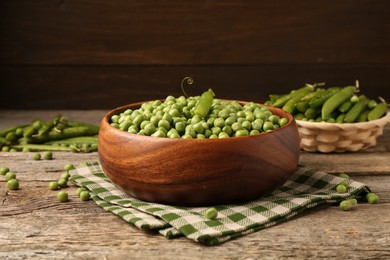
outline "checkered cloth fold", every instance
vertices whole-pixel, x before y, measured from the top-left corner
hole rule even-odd
[[[198,242],[208,245],[216,245],[233,238],[239,237],[286,221],[307,209],[323,204],[333,204],[348,198],[362,199],[370,189],[365,185],[350,179],[346,193],[341,194],[336,191],[336,186],[345,179],[343,178],[301,166],[284,185],[268,195],[247,203],[215,206],[218,211],[218,218],[211,220],[206,218],[204,214],[208,207],[180,207],[142,201],[128,195],[114,185],[105,174],[98,162],[91,162],[70,171],[72,182],[78,186],[83,187],[90,191],[92,199],[103,209],[116,215],[139,228],[145,230],[155,230],[169,239],[183,235]]]

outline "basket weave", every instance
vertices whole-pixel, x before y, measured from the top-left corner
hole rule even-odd
[[[366,122],[356,123],[342,123],[308,122],[309,121],[296,120],[301,139],[300,146],[302,150],[313,152],[321,152],[323,153],[338,152],[357,151],[366,149],[376,144],[377,137],[383,134],[383,128],[390,120],[390,111],[385,116],[379,119]]]

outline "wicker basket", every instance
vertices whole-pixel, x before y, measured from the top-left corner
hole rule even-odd
[[[363,150],[375,145],[378,136],[382,135],[384,126],[390,121],[390,111],[385,116],[379,119],[367,122],[357,123],[334,123],[312,122],[296,120],[301,139],[300,147],[303,150],[311,152],[320,152],[324,153],[356,151]]]

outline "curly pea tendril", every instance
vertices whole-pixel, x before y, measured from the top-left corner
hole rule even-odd
[[[184,88],[184,84],[187,83],[188,85],[192,85],[194,81],[192,77],[186,76],[188,77],[184,77],[181,82],[181,89],[186,98],[188,98],[189,97],[185,91]]]

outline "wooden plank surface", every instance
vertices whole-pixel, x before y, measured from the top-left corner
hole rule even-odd
[[[349,63],[390,63],[390,57],[388,47],[390,43],[389,22],[389,2],[385,0],[325,1],[271,1],[188,1],[126,1],[122,0],[108,1],[97,0],[79,1],[9,0],[1,1],[0,8],[2,17],[0,59],[2,64],[140,64],[180,65],[209,64],[256,64]]]
[[[215,87],[226,98],[264,101],[270,93],[286,91],[304,84],[324,81],[331,85],[345,85],[353,83],[357,79],[365,86],[369,87],[372,97],[380,95],[390,101],[390,93],[387,84],[390,80],[390,22],[389,18],[390,2],[386,0],[320,1],[301,0],[292,2],[287,0],[245,1],[163,1],[149,0],[145,1],[59,0],[5,0],[0,2],[0,83],[5,96],[0,103],[0,109],[103,109],[130,102],[164,97],[168,94],[180,94],[179,83],[182,78],[189,75],[194,76],[202,85]]]
[[[0,259],[7,259],[142,259],[331,259],[386,259],[390,258],[390,176],[390,127],[387,127],[377,146],[366,151],[356,153],[334,154],[301,153],[300,162],[312,167],[334,173],[345,171],[358,181],[365,183],[381,197],[381,203],[377,205],[360,204],[351,212],[344,212],[335,206],[328,206],[312,209],[285,223],[225,243],[215,247],[206,247],[184,238],[169,240],[157,234],[141,231],[113,215],[102,210],[91,201],[82,202],[74,196],[76,188],[72,186],[68,188],[70,203],[60,203],[55,200],[56,193],[47,189],[48,183],[60,176],[66,163],[71,162],[76,164],[84,161],[97,160],[97,153],[86,154],[56,153],[52,161],[32,161],[32,153],[0,153],[0,165],[7,165],[19,176],[21,188],[17,191],[8,191],[4,185],[4,180],[0,177]],[[107,110],[81,111],[68,110],[44,111],[12,111],[0,110],[0,129],[17,124],[28,123],[32,118],[49,119],[61,112],[74,119],[98,124]]]
[[[191,95],[198,95],[207,89],[212,87],[218,98],[235,99],[249,101],[264,102],[270,93],[277,94],[287,93],[294,89],[299,88],[306,83],[325,82],[329,86],[345,86],[351,84],[355,84],[355,80],[359,80],[361,91],[369,97],[374,98],[380,96],[390,101],[390,89],[387,84],[390,80],[390,65],[386,64],[366,65],[350,64],[348,65],[294,65],[272,66],[268,65],[250,66],[111,66],[24,66],[0,66],[0,75],[5,83],[2,87],[4,97],[0,103],[0,108],[28,109],[111,109],[118,106],[135,102],[164,98],[169,95],[179,96],[183,94],[180,87],[181,80],[186,76],[192,76],[195,83],[186,90]]]

